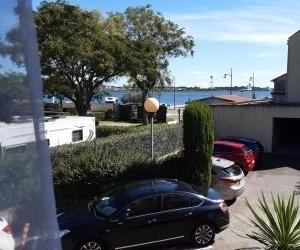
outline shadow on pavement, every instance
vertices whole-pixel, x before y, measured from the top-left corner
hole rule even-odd
[[[300,182],[297,182],[296,186],[295,187],[295,193],[296,195],[300,195]]]
[[[226,203],[228,207],[229,205],[229,207],[235,203],[237,199],[236,198],[232,200],[227,200]]]
[[[254,171],[273,169],[285,167],[289,167],[294,169],[296,170],[300,170],[300,154],[277,153],[276,153],[266,153],[264,156],[263,162],[257,165]]]

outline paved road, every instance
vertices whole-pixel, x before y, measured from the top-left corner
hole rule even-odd
[[[210,248],[205,249],[228,250],[246,250],[261,249],[259,244],[252,240],[246,239],[239,236],[236,234],[242,234],[242,232],[249,232],[249,228],[246,223],[240,220],[246,220],[250,215],[250,214],[244,203],[246,197],[249,202],[255,206],[259,194],[263,191],[269,201],[271,197],[271,191],[275,195],[279,194],[284,195],[289,195],[294,191],[300,195],[300,158],[295,162],[289,157],[283,158],[280,156],[275,156],[268,157],[268,161],[265,168],[253,172],[248,175],[246,189],[243,195],[236,200],[236,202],[229,207],[231,218],[230,227],[216,236],[214,245]],[[187,250],[192,248],[184,248],[171,248],[171,250]],[[273,168],[268,170],[268,166]]]

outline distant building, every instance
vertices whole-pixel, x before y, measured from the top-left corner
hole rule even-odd
[[[287,73],[284,74],[272,80],[272,81],[274,84],[274,89],[272,93],[274,103],[285,103],[286,101],[286,96],[287,78]]]
[[[257,139],[264,145],[266,152],[277,151],[282,151],[292,153],[299,154],[300,150],[300,61],[300,30],[288,39],[288,52],[287,73],[273,79],[274,85],[274,90],[272,93],[273,101],[259,101],[239,103],[232,105],[225,104],[221,105],[212,105],[214,118],[215,134],[216,137],[229,136],[242,136]]]
[[[300,103],[300,45],[300,30],[294,34],[288,39],[288,56],[287,69],[287,73],[280,76],[272,80],[274,83],[274,90],[272,93],[274,102],[279,103]]]
[[[200,99],[191,101],[192,102],[200,102],[205,103],[209,105],[214,105],[233,104],[238,104],[246,102],[251,101],[251,99],[245,97],[233,95],[223,95],[219,96],[213,96]]]

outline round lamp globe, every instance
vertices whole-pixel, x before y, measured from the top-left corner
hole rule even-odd
[[[150,97],[151,98],[147,98],[144,104],[144,106],[145,110],[149,113],[153,113],[157,112],[157,111],[159,108],[159,102],[156,98]]]

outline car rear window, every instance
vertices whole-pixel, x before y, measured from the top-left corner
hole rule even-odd
[[[231,176],[240,175],[242,172],[240,168],[238,166],[234,165],[227,168],[221,170],[226,174],[230,175]]]
[[[243,152],[249,152],[250,150],[247,146],[243,146],[242,148]]]

